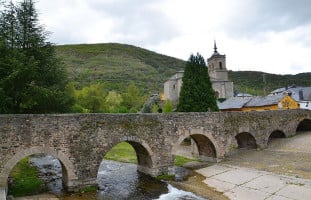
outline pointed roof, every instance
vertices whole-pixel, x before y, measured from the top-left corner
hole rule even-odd
[[[215,58],[225,58],[225,55],[220,54],[217,49],[218,49],[217,46],[215,39],[214,41],[214,49],[213,53],[210,58],[207,59],[208,62]]]
[[[219,55],[218,51],[217,50],[216,40],[214,40],[214,52],[212,56],[215,55]]]

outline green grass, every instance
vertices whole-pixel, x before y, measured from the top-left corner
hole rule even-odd
[[[137,163],[137,158],[136,153],[134,149],[129,143],[125,142],[121,142],[115,146],[105,155],[105,159],[110,160],[129,163]]]
[[[38,170],[34,167],[29,164],[29,157],[25,157],[27,158],[22,159],[13,169],[10,175],[13,179],[13,183],[12,187],[9,187],[9,191],[8,192],[9,194],[17,197],[18,196],[23,196],[37,193],[41,188],[43,184],[43,181],[37,178],[38,176]]]
[[[191,159],[184,157],[176,155],[175,154],[174,165],[177,166],[182,166],[187,163],[190,162],[195,161],[200,162],[200,160],[196,159]]]
[[[112,160],[121,162],[132,163],[136,163],[137,165],[137,158],[136,153],[134,149],[129,143],[125,142],[121,142],[115,146],[106,154],[104,158],[108,160]],[[200,161],[197,159],[191,159],[184,157],[176,155],[174,161],[174,165],[177,166],[182,166],[187,163],[193,161]]]
[[[90,186],[82,188],[78,191],[81,193],[92,192],[97,191],[98,188],[94,186]]]

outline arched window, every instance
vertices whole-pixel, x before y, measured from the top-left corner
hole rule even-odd
[[[222,69],[222,62],[219,62],[219,68]]]

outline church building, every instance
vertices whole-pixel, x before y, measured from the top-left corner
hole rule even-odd
[[[225,98],[227,99],[234,96],[233,87],[233,82],[228,79],[228,71],[226,67],[226,56],[219,53],[217,50],[216,42],[214,42],[214,52],[211,57],[207,59],[208,71],[213,88],[215,92],[215,96],[218,98]],[[175,74],[168,80],[164,84],[164,100],[170,100],[174,103],[177,103],[179,96],[182,84],[183,71],[180,71]]]

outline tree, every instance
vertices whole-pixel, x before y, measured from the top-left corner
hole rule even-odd
[[[166,100],[164,105],[163,108],[163,112],[166,113],[173,112],[173,105],[171,101],[170,100]]]
[[[133,83],[132,83],[127,87],[127,91],[126,92],[122,94],[122,106],[124,106],[129,112],[136,113],[139,109],[139,108],[142,104],[142,98],[139,93],[139,91],[135,84]]]
[[[73,103],[73,97],[65,90],[68,83],[67,75],[65,69],[57,58],[52,44],[46,41],[48,34],[39,23],[33,0],[24,0],[16,5],[11,2],[3,7],[0,14],[0,49],[1,53],[0,57],[2,61],[0,64],[0,83],[1,95],[5,96],[7,100],[5,105],[1,105],[0,111],[7,113],[44,113],[69,112]]]
[[[114,91],[110,91],[107,96],[106,101],[106,106],[108,110],[109,113],[118,113],[120,109],[120,105],[122,101],[122,99],[121,95]]]
[[[104,88],[102,84],[96,83],[97,84],[92,84],[89,86],[84,87],[80,90],[75,91],[75,100],[76,104],[74,106],[74,112],[96,113],[100,113],[105,111],[105,106],[106,96],[104,90]]]
[[[192,55],[190,57],[186,64],[184,75],[182,79],[183,83],[181,89],[179,100],[177,108],[177,111],[182,112],[199,112],[214,111],[218,111],[216,100],[212,87],[209,76],[207,67],[203,57],[199,54],[198,52],[196,56]]]

